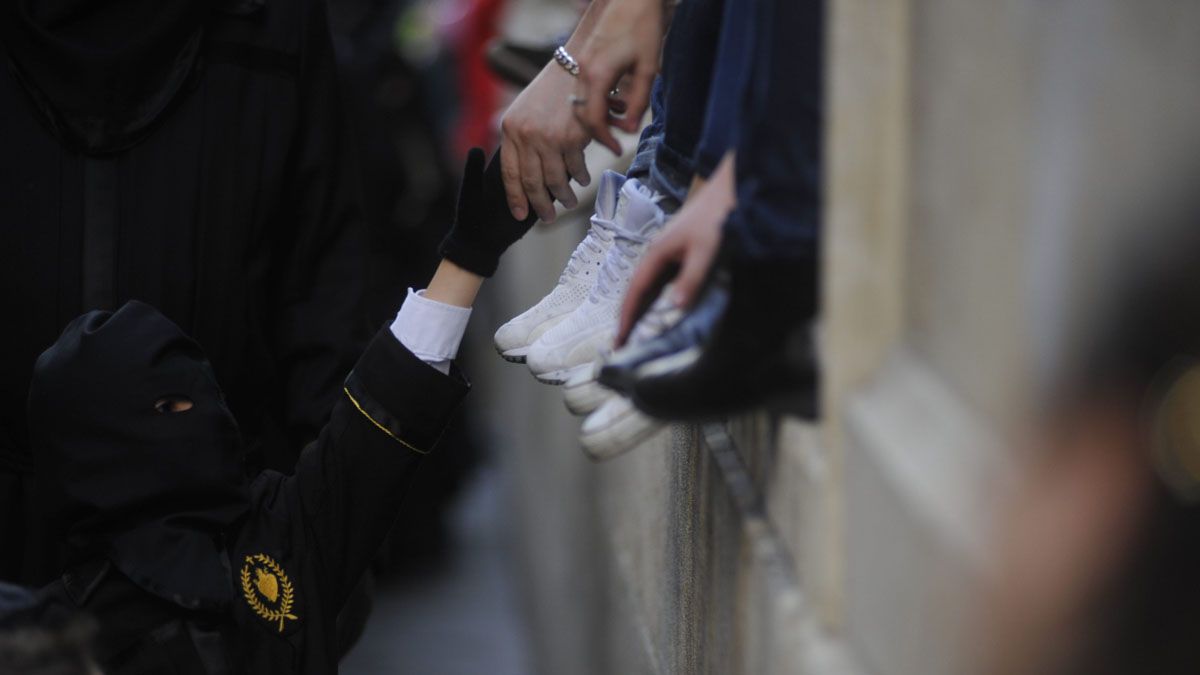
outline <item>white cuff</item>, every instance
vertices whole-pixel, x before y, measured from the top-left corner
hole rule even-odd
[[[471,312],[470,308],[458,307],[424,298],[424,291],[415,291],[410,288],[407,296],[390,327],[391,331],[403,346],[419,358],[444,373],[449,373],[450,363],[457,355]]]

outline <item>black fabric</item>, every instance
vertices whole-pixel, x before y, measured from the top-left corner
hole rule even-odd
[[[37,596],[28,588],[11,584],[0,582],[0,628],[8,628],[21,623],[22,617],[37,605]]]
[[[35,589],[0,582],[0,672],[8,673],[4,666],[10,665],[11,651],[21,639],[37,643],[42,637],[32,637],[38,633],[43,635],[54,634],[65,643],[75,642],[77,645],[59,644],[53,660],[72,662],[72,647],[85,647],[91,637],[91,625],[87,617],[76,610],[74,604],[64,597],[49,596]],[[47,645],[33,645],[33,651],[39,651],[49,657]],[[47,673],[58,673],[53,664],[43,662]],[[83,667],[66,672],[85,672]],[[28,659],[28,652],[23,658]]]
[[[61,579],[41,590],[39,596],[43,603],[79,609],[86,607],[88,615],[105,617],[92,641],[92,656],[105,673],[171,673],[175,675],[223,675],[235,673],[227,647],[228,637],[222,634],[221,612],[200,610],[183,610],[179,606],[147,593],[109,564],[89,564],[65,574]]]
[[[106,646],[100,664],[104,673],[118,675],[149,672],[208,673],[197,666],[202,661],[230,664],[232,673],[324,674],[337,672],[338,646],[336,616],[395,521],[408,486],[424,455],[410,449],[419,442],[416,436],[396,437],[362,410],[381,410],[424,438],[436,438],[470,386],[458,375],[445,376],[405,350],[386,328],[379,333],[355,367],[352,379],[358,383],[354,397],[343,391],[317,441],[304,449],[293,476],[266,470],[250,484],[247,516],[226,532],[235,601],[229,609],[215,611],[186,609],[148,594],[116,569],[97,577],[97,572],[70,574],[50,585],[43,592],[68,599],[97,618],[102,630],[98,642]],[[266,591],[259,581],[268,574],[273,579]]]
[[[668,349],[654,349],[659,344],[676,348],[675,352],[635,366],[633,374],[625,373],[631,400],[640,411],[664,421],[714,421],[761,407],[811,420],[817,417],[819,377],[811,321],[818,297],[811,265],[763,262],[751,266],[733,265],[727,302],[719,285],[712,286],[684,319],[651,342],[648,348],[666,354]],[[620,371],[607,374],[607,379],[620,381]]]
[[[142,299],[160,310],[204,347],[246,441],[249,466],[292,471],[300,448],[315,439],[369,333],[362,314],[363,236],[351,150],[346,138],[323,2],[315,0],[270,3],[249,14],[210,13],[201,46],[204,67],[139,144],[110,156],[116,212],[109,247],[113,253],[111,302],[104,308],[85,298],[84,259],[98,250],[84,245],[86,216],[85,166],[90,159],[69,149],[50,131],[9,67],[0,67],[0,230],[0,311],[18,327],[0,332],[0,542],[0,578],[41,586],[62,572],[60,552],[35,509],[25,410],[33,362],[71,320],[88,310],[116,308],[129,299]]]
[[[471,148],[465,164],[454,224],[442,243],[440,251],[442,256],[467,270],[484,277],[490,277],[497,269],[500,256],[529,230],[538,218],[532,213],[520,222],[512,216],[507,203],[501,173],[500,150],[496,152],[485,168],[485,155],[480,148]]]
[[[115,161],[90,158],[84,162],[84,206],[83,229],[82,293],[85,306],[101,309],[114,309],[115,255],[118,212]]]
[[[436,369],[413,356],[390,332],[385,330],[376,335],[368,351],[386,354],[389,361],[406,362],[413,371],[429,370],[421,388],[414,389],[411,382],[394,378],[389,372],[359,368],[352,372],[345,382],[346,391],[367,415],[396,437],[401,438],[415,450],[427,454],[438,441],[442,432],[442,424],[431,425],[428,420],[440,420],[445,400],[459,398],[469,385],[455,364],[451,364],[450,377],[433,377],[428,375],[440,374]]]
[[[95,154],[119,151],[139,141],[186,86],[198,64],[203,24],[212,8],[213,0],[111,0],[101,3],[90,0],[5,0],[0,15],[0,34],[18,76],[49,127],[68,147]]]
[[[37,360],[29,400],[29,418],[37,474],[48,517],[67,545],[69,562],[106,557],[140,587],[161,598],[188,607],[226,607],[232,599],[222,535],[246,512],[247,498],[243,449],[237,428],[210,367],[198,345],[152,307],[132,300],[115,312],[91,311],[69,324],[58,341]],[[193,405],[182,412],[163,411],[156,403],[181,396]]]

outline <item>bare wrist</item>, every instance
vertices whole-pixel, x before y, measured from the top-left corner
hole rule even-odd
[[[443,259],[428,286],[424,295],[427,299],[446,304],[461,307],[471,307],[482,284],[484,278],[461,267],[449,260]]]

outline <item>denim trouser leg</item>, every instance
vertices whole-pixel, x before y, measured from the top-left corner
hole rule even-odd
[[[818,249],[821,209],[822,50],[823,0],[754,0],[759,9],[756,21],[754,76],[749,84],[737,151],[738,205],[727,223],[726,230],[735,256],[744,261],[815,261]],[[802,266],[815,274],[815,264]]]
[[[694,155],[693,163],[696,174],[708,179],[726,152],[736,146],[745,88],[752,73],[754,53],[755,15],[753,11],[753,0],[730,0],[725,3],[716,60],[714,64],[701,134]]]
[[[657,192],[668,196],[674,201],[662,203],[665,208],[672,212],[681,203],[687,191],[690,178],[682,179],[673,173],[664,173],[655,166],[663,144],[665,116],[663,77],[655,79],[650,98],[651,123],[641,132],[635,156],[626,174],[630,178],[636,178]]]
[[[651,122],[641,131],[634,159],[627,171],[628,177],[644,180],[649,176],[654,156],[663,139],[664,113],[662,77],[656,77],[651,91],[650,100]]]
[[[693,157],[704,125],[704,104],[708,99],[725,0],[686,0],[676,9],[664,47],[663,58],[662,90],[664,117],[664,136],[654,158],[651,174],[654,181],[670,187],[666,192],[679,201],[683,201],[695,170]]]

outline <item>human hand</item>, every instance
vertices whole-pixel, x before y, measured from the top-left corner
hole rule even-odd
[[[568,208],[574,208],[579,200],[568,183],[572,178],[581,185],[589,185],[590,177],[584,159],[583,150],[590,141],[590,137],[576,119],[568,102],[568,96],[574,88],[573,77],[556,63],[550,62],[516,98],[505,113],[501,123],[502,175],[508,206],[514,218],[524,220],[532,209],[544,222],[553,222],[556,215],[553,203],[554,198]]]
[[[468,154],[459,194],[455,222],[439,247],[442,257],[464,270],[482,277],[490,277],[496,270],[500,256],[532,227],[535,219],[532,215],[522,219],[513,218],[508,207],[500,174],[503,155],[500,149],[484,167],[485,155],[481,149],[473,147]]]
[[[609,129],[610,123],[627,132],[636,132],[648,104],[653,80],[659,69],[664,20],[662,0],[610,0],[597,22],[577,59],[581,69],[575,86],[574,115],[588,134],[619,155],[622,148]],[[610,117],[609,93],[622,84],[621,103],[624,110],[620,118]]]
[[[695,302],[713,264],[722,239],[724,221],[735,204],[733,154],[724,158],[707,183],[695,190],[655,242],[651,245],[632,278],[622,305],[616,343],[618,347],[624,344],[637,321],[666,285],[673,280],[672,301],[679,307],[688,308]]]

